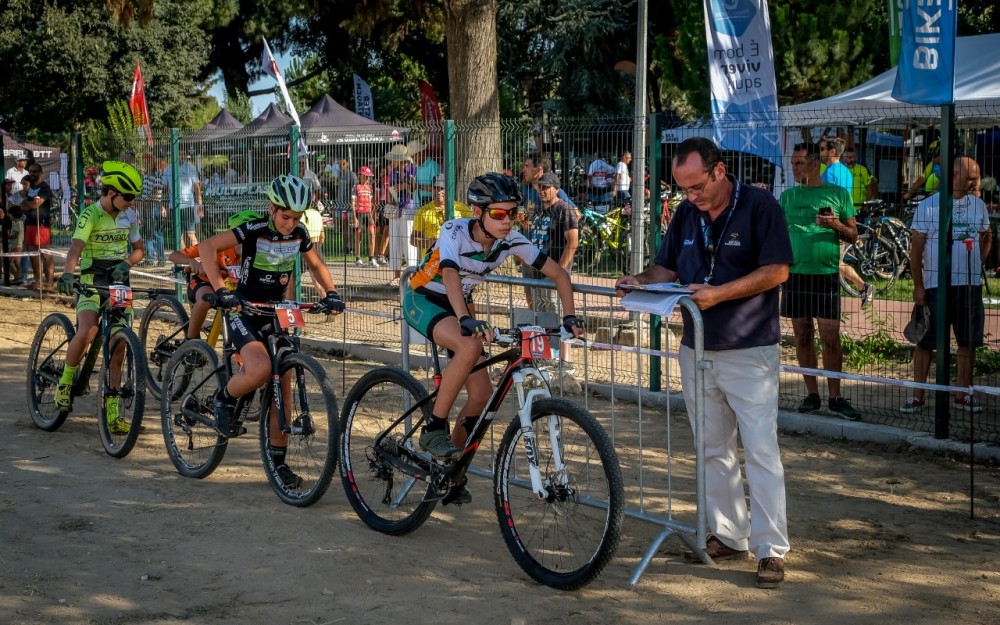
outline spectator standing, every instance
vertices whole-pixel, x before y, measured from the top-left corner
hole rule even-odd
[[[23,253],[24,240],[23,209],[17,205],[9,205],[8,217],[11,223],[8,238],[8,246],[10,254],[19,254]],[[25,278],[27,266],[25,265],[26,257],[14,257],[9,264],[9,268],[11,285],[16,286],[23,284]]]
[[[440,167],[437,161],[426,154],[426,146],[419,141],[411,141],[407,146],[407,153],[413,161],[415,167],[414,176],[414,206],[420,206],[433,201],[435,193],[433,187],[434,180],[440,172]]]
[[[622,155],[615,169],[615,173],[613,185],[615,193],[615,202],[622,205],[631,199],[631,177],[629,169],[632,159],[632,153],[626,150]]]
[[[203,215],[202,184],[198,170],[192,161],[192,154],[189,152],[184,155],[184,161],[178,169],[179,179],[178,189],[173,188],[173,179],[172,164],[168,164],[164,169],[161,180],[163,192],[163,196],[169,200],[172,207],[176,197],[179,202],[182,231],[182,238],[180,248],[198,245],[197,229]]]
[[[824,168],[820,173],[823,181],[845,188],[850,192],[854,188],[853,176],[848,168],[839,161],[845,146],[844,140],[837,137],[823,137],[819,143],[819,152]]]
[[[714,364],[704,371],[705,454],[707,518],[712,533],[705,552],[714,560],[745,558],[749,549],[757,559],[756,585],[767,588],[779,587],[784,578],[784,557],[789,550],[784,477],[777,437],[780,326],[778,315],[778,286],[786,279],[793,256],[782,208],[768,191],[746,185],[727,173],[717,145],[705,138],[691,138],[679,144],[673,158],[673,178],[687,196],[677,208],[652,265],[638,275],[621,277],[615,285],[621,295],[623,286],[678,281],[692,285],[691,300],[701,309],[705,330],[705,359]],[[684,311],[684,329],[679,359],[684,397],[693,420],[696,403],[703,399],[695,395],[694,329],[690,316]],[[745,450],[745,470],[749,488],[750,510],[748,514],[738,455],[737,432]]]
[[[389,261],[394,273],[389,285],[398,286],[403,267],[417,264],[417,251],[410,243],[410,239],[415,211],[413,200],[414,166],[407,153],[404,145],[401,150],[392,150],[386,157],[391,163],[388,182],[391,202],[386,210],[390,230]]]
[[[140,230],[142,238],[146,242],[148,252],[147,257],[149,262],[154,263],[158,266],[164,266],[166,262],[164,243],[164,230],[167,226],[165,222],[167,215],[167,208],[163,203],[161,182],[162,178],[155,155],[147,153],[144,158],[144,170],[142,174],[143,190],[136,207],[141,226]]]
[[[374,190],[372,184],[375,172],[368,166],[362,166],[359,171],[359,181],[355,186],[355,190],[352,197],[354,216],[354,232],[355,266],[361,266],[365,263],[361,261],[362,239],[363,233],[367,233],[367,240],[368,264],[378,268],[380,264],[376,258],[375,240],[376,236],[376,226],[373,212]]]
[[[615,168],[605,161],[600,152],[596,152],[595,157],[588,168],[589,200],[602,203],[610,203],[611,199],[612,184],[614,180]]]
[[[415,215],[410,241],[413,246],[417,248],[421,258],[426,257],[427,252],[436,244],[441,229],[446,220],[445,203],[445,174],[438,174],[434,182],[435,196],[434,200],[419,208]],[[453,219],[472,217],[472,211],[467,205],[456,200],[453,204]]]
[[[15,165],[8,169],[5,174],[5,180],[11,180],[15,185],[19,185],[22,178],[28,175],[27,167],[29,159],[23,154],[16,157]]]
[[[908,200],[914,195],[918,193],[924,193],[928,195],[935,193],[938,189],[940,184],[940,168],[941,158],[939,141],[935,140],[929,144],[927,153],[930,160],[924,168],[921,175],[914,181],[902,195],[903,200]]]
[[[30,206],[21,205],[24,212],[25,244],[24,248],[26,252],[38,252],[31,259],[36,289],[54,291],[54,259],[47,251],[51,244],[51,212],[54,195],[49,185],[44,179],[44,173],[40,163],[34,162],[27,167],[32,180],[31,184],[27,191],[27,199],[32,200]]]
[[[553,172],[552,162],[550,157],[546,155],[539,155],[533,152],[526,157],[523,163],[521,175],[522,183],[521,191],[529,218],[537,208],[543,204],[539,193],[535,187],[544,174],[548,172]],[[574,208],[578,207],[563,189],[559,187],[557,195],[559,199],[567,203]]]
[[[537,183],[538,193],[541,197],[542,204],[533,214],[526,238],[549,257],[557,262],[567,273],[571,274],[574,258],[579,242],[579,215],[577,209],[558,197],[561,184],[559,177],[551,172],[546,172]],[[558,376],[552,383],[570,395],[582,393],[582,388],[574,376],[572,352],[568,345],[560,345],[559,356],[561,363]],[[528,287],[526,291],[528,303],[535,311],[559,313],[559,303],[556,291],[548,288]],[[521,265],[524,277],[534,279],[544,279],[544,274],[530,265]]]
[[[795,145],[791,160],[793,173],[799,185],[786,190],[781,196],[780,204],[784,211],[794,254],[794,264],[783,288],[781,315],[792,320],[799,366],[817,368],[814,328],[818,327],[822,345],[823,365],[826,370],[839,372],[842,368],[842,348],[840,342],[840,323],[841,305],[839,275],[840,253],[840,239],[852,243],[857,240],[854,206],[848,189],[824,181],[819,175],[819,157],[812,143]],[[849,420],[859,420],[860,414],[840,392],[840,379],[827,378],[830,410]],[[822,407],[816,376],[803,375],[807,394],[797,412],[810,413]]]
[[[984,342],[984,310],[982,292],[982,262],[989,254],[992,244],[992,234],[985,205],[975,194],[979,184],[980,168],[972,158],[960,157],[953,164],[952,241],[950,248],[951,258],[951,278],[945,301],[950,313],[946,330],[952,327],[958,347],[957,360],[957,386],[967,387],[972,384],[974,350]],[[935,327],[938,311],[936,305],[937,289],[941,287],[938,268],[940,193],[924,199],[917,207],[912,224],[910,263],[914,286],[913,303],[927,305],[930,310],[929,330],[916,345],[913,360],[915,382],[926,382],[936,341]],[[956,391],[954,404],[967,412],[981,413],[982,408],[970,395]],[[914,413],[925,406],[924,389],[914,389],[914,395],[900,410],[904,413]],[[972,240],[972,252],[966,249],[964,240]]]
[[[853,178],[853,185],[851,189],[853,202],[857,210],[867,201],[877,199],[878,195],[878,182],[866,166],[857,161],[855,147],[845,147],[841,161],[851,173]]]

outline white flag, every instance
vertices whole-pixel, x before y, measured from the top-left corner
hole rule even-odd
[[[372,94],[368,85],[359,75],[354,74],[354,89],[355,111],[358,115],[374,120],[374,115]]]
[[[262,65],[265,71],[276,80],[286,105],[295,124],[300,130],[300,148],[301,154],[307,154],[308,150],[302,133],[300,120],[294,105],[290,97],[286,84],[276,61],[272,54],[265,37],[263,39],[264,48],[262,58]]]

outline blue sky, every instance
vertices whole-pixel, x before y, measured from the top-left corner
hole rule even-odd
[[[265,95],[251,97],[253,117],[257,117],[270,103],[276,102],[276,94],[272,92]],[[217,81],[209,92],[219,101],[220,105],[224,102],[225,96],[224,86],[221,78],[221,74],[217,73],[215,77]],[[265,74],[262,78],[257,81],[250,84],[251,91],[263,88],[271,89],[276,86],[276,80],[269,75]],[[290,62],[290,55],[278,53],[275,57],[283,74],[286,72]]]

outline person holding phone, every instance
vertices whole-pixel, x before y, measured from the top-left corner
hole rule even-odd
[[[814,143],[795,144],[792,159],[793,174],[799,185],[783,192],[779,202],[785,213],[794,256],[789,278],[782,288],[781,315],[792,320],[799,366],[816,369],[818,363],[815,345],[815,330],[817,326],[822,343],[823,365],[827,371],[841,371],[843,357],[840,342],[840,323],[841,305],[839,275],[840,241],[854,243],[858,236],[855,221],[855,210],[850,192],[843,187],[826,182],[820,176],[820,153]],[[840,379],[827,378],[829,394],[828,406],[831,411],[848,420],[860,420],[860,414],[840,392]],[[803,375],[807,393],[797,412],[812,413],[823,406],[815,376]]]

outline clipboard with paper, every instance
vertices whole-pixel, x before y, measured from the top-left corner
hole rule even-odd
[[[666,317],[672,313],[678,301],[682,298],[693,293],[686,285],[675,283],[655,283],[642,285],[622,285],[621,289],[631,291],[621,299],[621,304],[625,310],[658,315]]]

